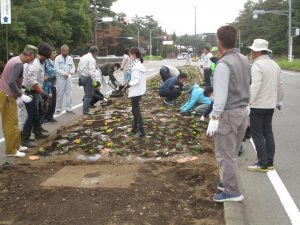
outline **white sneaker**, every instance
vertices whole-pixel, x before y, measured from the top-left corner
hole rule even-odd
[[[17,150],[18,151],[14,154],[9,154],[5,156],[7,157],[19,157],[20,158],[25,157],[26,154]]]
[[[28,147],[24,146],[20,146],[19,150],[17,151],[24,152],[28,150]]]

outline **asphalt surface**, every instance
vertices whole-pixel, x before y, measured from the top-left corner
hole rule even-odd
[[[285,96],[283,102],[283,109],[280,111],[276,110],[273,121],[273,128],[276,145],[275,165],[276,171],[290,196],[295,205],[296,210],[290,206],[294,204],[285,204],[284,207],[280,199],[286,199],[286,193],[281,191],[276,192],[274,186],[269,179],[273,174],[247,172],[247,166],[256,162],[256,154],[252,145],[248,140],[244,145],[245,150],[239,161],[241,188],[245,198],[242,203],[224,203],[225,215],[227,224],[234,225],[285,225],[291,224],[295,225],[300,223],[297,219],[300,215],[299,211],[300,203],[300,178],[299,174],[300,170],[300,134],[299,136],[300,114],[299,100],[300,92],[300,73],[284,71],[283,76]],[[82,115],[82,109],[80,105],[82,103],[83,89],[77,85],[78,78],[74,76],[73,85],[73,104],[76,115],[71,116],[64,113],[57,116],[58,123],[43,126],[53,134],[59,127],[73,122]],[[158,72],[160,67],[167,64],[177,66],[184,65],[186,60],[162,60],[164,61],[147,62],[143,63],[146,69],[146,75],[150,76]],[[0,133],[0,163],[5,160],[4,153],[4,144],[2,130]],[[192,63],[197,66],[200,63]]]

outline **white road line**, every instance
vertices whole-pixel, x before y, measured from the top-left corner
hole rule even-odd
[[[298,75],[298,74],[286,71],[281,71],[285,74],[291,75],[295,76]]]
[[[56,118],[66,113],[66,110],[63,111],[59,114],[54,115],[54,118]],[[82,103],[81,103],[77,105],[73,107],[72,106],[72,110],[82,106],[84,104]],[[149,78],[155,75],[156,74],[158,73],[154,73],[152,74],[151,74],[145,77]],[[0,139],[0,144],[6,140],[3,138]],[[79,87],[80,89],[84,87]]]
[[[272,184],[288,216],[290,220],[292,225],[299,225],[300,223],[300,213],[298,208],[287,189],[278,174],[276,170],[275,169],[267,172],[268,177]],[[250,141],[255,151],[256,152],[257,152],[252,138],[251,137]]]

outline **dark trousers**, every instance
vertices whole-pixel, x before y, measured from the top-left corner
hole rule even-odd
[[[83,76],[81,75],[80,77],[82,85],[83,85],[84,90],[83,107],[83,114],[87,114],[89,113],[90,103],[93,97],[94,93],[94,89],[92,85],[92,78],[89,76]]]
[[[36,134],[40,134],[41,132],[40,127],[41,129],[41,122],[40,118],[41,112],[41,105],[42,103],[40,94],[39,94],[35,92],[30,92],[32,93],[26,93],[32,96],[32,101],[29,103],[27,103],[25,104],[28,116],[24,125],[22,133],[22,139],[25,140],[30,138],[32,131]]]
[[[211,82],[212,70],[209,68],[205,68],[204,71],[204,77],[206,85],[207,86],[211,86]]]
[[[161,97],[166,97],[166,101],[168,102],[172,101],[177,98],[181,95],[181,91],[176,89],[171,89],[173,90],[160,91],[159,94]]]
[[[134,119],[132,127],[132,129],[135,133],[136,132],[140,131],[143,135],[145,133],[143,125],[143,121],[142,116],[140,110],[140,102],[141,96],[137,96],[135,97],[131,97],[132,111],[132,112]]]
[[[104,97],[102,93],[97,90],[94,89],[94,94],[90,103],[91,107],[92,106],[98,102],[99,101],[104,99]]]
[[[273,164],[274,157],[275,151],[275,144],[272,129],[272,119],[274,111],[274,109],[261,109],[251,108],[250,117],[250,121],[251,133],[256,149],[257,153],[258,163],[260,166],[265,167],[269,164]]]
[[[53,87],[52,85],[51,89],[52,97],[48,103],[48,107],[47,111],[45,115],[45,119],[49,120],[54,118],[53,117],[53,116],[55,112],[56,104],[56,87]]]

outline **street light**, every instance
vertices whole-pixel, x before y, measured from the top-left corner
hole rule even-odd
[[[292,49],[293,41],[291,33],[291,20],[292,4],[292,0],[288,0],[289,8],[288,10],[254,10],[253,13],[253,19],[257,19],[258,17],[258,15],[267,14],[274,14],[283,15],[288,17],[288,61],[292,61],[293,57],[292,56]]]
[[[93,0],[92,5],[91,3],[90,8],[94,9],[93,10],[93,19],[94,25],[93,23],[94,27],[94,45],[97,46],[97,21],[96,14],[97,16],[97,10],[99,7],[97,4],[96,0]]]

